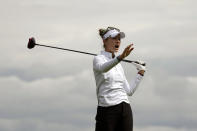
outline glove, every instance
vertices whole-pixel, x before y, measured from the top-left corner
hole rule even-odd
[[[142,70],[146,71],[145,62],[141,61],[135,61],[137,62],[132,62],[132,64],[136,67],[138,71]]]

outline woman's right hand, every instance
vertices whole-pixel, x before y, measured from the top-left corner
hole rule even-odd
[[[132,44],[128,45],[124,50],[122,54],[119,56],[121,60],[122,59],[123,59],[129,55],[134,48],[133,46],[133,42]]]

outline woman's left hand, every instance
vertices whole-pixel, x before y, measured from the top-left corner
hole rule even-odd
[[[137,61],[138,63],[133,62],[132,64],[136,67],[139,72],[137,73],[143,76],[146,70],[145,62],[139,61]],[[144,64],[144,65],[143,66],[143,64]]]

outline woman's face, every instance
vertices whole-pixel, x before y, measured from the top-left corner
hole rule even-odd
[[[120,35],[115,36],[117,37],[112,38],[110,37],[105,40],[104,39],[104,43],[105,51],[109,52],[114,53],[118,52],[121,42]]]

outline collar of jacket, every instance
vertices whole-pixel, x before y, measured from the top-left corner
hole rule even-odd
[[[101,51],[101,54],[111,59],[112,59],[112,53],[110,52],[105,51]]]

